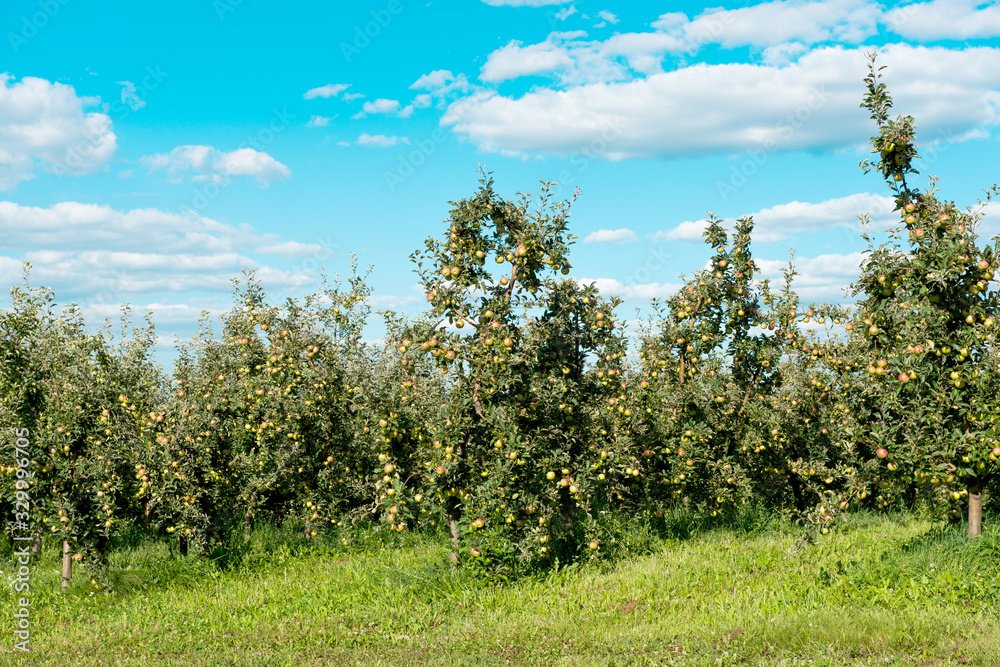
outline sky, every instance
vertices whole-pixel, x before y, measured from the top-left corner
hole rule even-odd
[[[0,305],[9,306],[9,288],[23,284],[22,262],[31,262],[31,284],[53,288],[58,304],[76,303],[95,327],[129,304],[138,319],[150,308],[158,335],[158,359],[170,367],[176,342],[194,336],[203,312],[216,319],[231,307],[231,281],[252,267],[275,303],[315,291],[321,272],[349,276],[352,252],[374,290],[373,307],[417,314],[425,305],[409,255],[443,230],[452,202],[475,194],[480,166],[492,173],[502,197],[537,192],[545,180],[560,199],[581,191],[572,209],[572,277],[623,298],[622,315],[633,321],[649,312],[649,299],[668,297],[710,258],[700,235],[709,212],[729,221],[752,214],[756,224],[752,247],[763,277],[777,279],[794,250],[797,290],[803,300],[850,303],[845,293],[865,255],[858,216],[868,213],[877,231],[897,223],[886,184],[858,169],[876,129],[862,103],[867,52],[877,48],[896,113],[915,116],[921,179],[938,176],[939,197],[971,206],[997,178],[1000,111],[1000,4],[951,0],[880,4],[866,0],[731,2],[710,9],[692,4],[593,0],[389,0],[281,5],[259,0],[176,0],[170,3],[120,3],[71,0],[7,0],[0,10]],[[1000,217],[988,211],[979,231],[988,238],[1000,231]],[[378,317],[365,335],[379,339]]]

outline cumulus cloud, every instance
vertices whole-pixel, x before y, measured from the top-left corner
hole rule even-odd
[[[565,21],[570,16],[578,12],[574,5],[562,9],[555,13],[555,18],[561,21]]]
[[[75,175],[93,173],[101,169],[114,155],[117,144],[110,117],[103,113],[86,112],[84,108],[99,103],[98,98],[80,97],[72,86],[33,77],[25,77],[16,82],[10,73],[0,73],[0,190],[11,190],[19,182],[33,178],[37,166],[57,175]]]
[[[893,212],[895,205],[893,198],[869,193],[858,193],[817,203],[793,201],[772,206],[750,214],[754,222],[753,241],[760,243],[782,241],[800,233],[813,233],[839,228],[860,229],[859,215],[869,214],[871,222],[878,229],[898,221],[898,215]],[[684,241],[703,241],[703,231],[708,227],[707,220],[684,221],[673,229],[655,233],[652,237]]]
[[[121,99],[122,103],[126,104],[134,111],[144,108],[146,106],[146,102],[140,99],[138,96],[135,84],[129,81],[121,81],[117,83],[123,86],[121,93]]]
[[[467,92],[471,87],[467,77],[460,72],[457,76],[448,70],[435,70],[418,78],[414,83],[410,85],[410,89],[429,91],[424,95],[418,95],[418,99],[423,98],[424,102],[418,103],[416,99],[413,103],[417,106],[429,106],[430,97],[443,97],[453,92]]]
[[[380,98],[375,100],[364,103],[361,111],[351,117],[354,119],[362,119],[371,114],[385,114],[398,113],[399,116],[406,117],[412,112],[412,105],[402,109],[399,100]]]
[[[370,135],[366,133],[362,133],[357,140],[357,144],[361,146],[383,148],[391,147],[400,143],[406,144],[410,144],[408,137],[387,136],[383,134],[374,135]]]
[[[337,116],[326,116],[312,115],[306,125],[308,127],[324,127],[328,126],[329,122],[335,119]]]
[[[486,150],[521,154],[544,153],[567,155],[607,133],[608,127],[620,127],[603,158],[688,156],[707,153],[858,146],[870,135],[868,114],[858,108],[858,74],[865,71],[865,50],[839,47],[819,48],[784,66],[749,64],[699,64],[628,81],[587,83],[560,90],[539,87],[516,98],[482,90],[451,104],[442,121]],[[973,129],[996,125],[1000,119],[1000,48],[976,47],[959,50],[898,44],[884,47],[880,63],[889,66],[886,79],[895,97],[895,108],[919,118],[923,137],[946,132],[955,138]],[[528,47],[509,45],[491,55],[484,68],[484,78],[499,80],[516,72],[540,71],[561,62],[567,51],[551,41],[531,57],[512,59],[502,53],[524,52]]]
[[[489,82],[499,82],[520,77],[552,71],[570,66],[573,62],[565,49],[551,42],[546,42],[525,47],[517,40],[509,42],[506,46],[491,53],[481,71],[480,79]]]
[[[586,243],[611,243],[622,244],[629,243],[635,240],[636,236],[635,231],[625,228],[614,230],[609,230],[603,229],[595,231],[587,235],[582,242]]]
[[[685,16],[674,13],[663,15],[653,26],[675,35],[693,48],[707,44],[718,44],[726,48],[746,46],[763,47],[794,40],[808,44],[835,42],[857,44],[877,33],[882,8],[868,0],[776,0],[736,9],[709,9],[688,22]]]
[[[261,234],[248,225],[230,225],[197,215],[181,215],[152,208],[120,210],[107,206],[67,201],[44,207],[33,207],[0,200],[0,233],[5,235],[3,247],[10,256],[0,257],[0,281],[10,286],[22,283],[22,261],[30,261],[32,282],[52,287],[61,303],[73,301],[85,307],[85,313],[103,317],[116,314],[123,302],[154,308],[158,325],[165,321],[194,326],[202,307],[218,308],[225,298],[205,302],[205,294],[229,294],[231,278],[238,277],[244,267],[254,268],[265,287],[285,291],[316,285],[318,264],[334,254],[338,245],[325,238],[308,244],[289,240],[274,234]],[[278,264],[260,260],[265,256],[280,258]]]
[[[309,100],[317,98],[328,98],[336,96],[350,87],[350,84],[329,84],[308,90],[304,95],[304,99]]]
[[[976,0],[933,0],[929,2],[916,2],[897,7],[886,12],[882,20],[893,32],[907,38],[929,40],[954,39],[960,40],[997,37],[1000,33],[1000,6],[995,2],[980,2]]]
[[[373,295],[369,298],[369,302],[374,309],[398,309],[402,307],[418,303],[418,298],[414,296],[384,295]]]
[[[149,155],[140,158],[140,162],[151,171],[165,170],[169,174],[176,175],[194,171],[193,179],[197,181],[225,182],[230,176],[254,176],[262,186],[267,187],[273,181],[287,180],[291,175],[290,169],[266,153],[250,148],[242,148],[229,152],[223,152],[211,146],[199,145],[176,146],[170,153]]]
[[[628,80],[636,74],[648,74],[662,71],[664,58],[683,58],[711,44],[728,49],[750,47],[752,57],[759,57],[765,64],[780,65],[792,62],[815,45],[860,44],[884,30],[909,38],[933,40],[987,38],[1000,35],[1000,9],[995,2],[978,3],[974,0],[936,0],[912,3],[887,11],[873,0],[773,0],[735,9],[710,8],[690,18],[682,12],[667,12],[651,23],[652,31],[617,33],[605,40],[559,42],[551,36],[539,44],[508,43],[488,59],[484,81],[496,81],[514,77],[542,74],[553,76],[561,85]],[[609,11],[601,11],[598,27],[617,22],[617,17]]]
[[[363,111],[370,114],[389,113],[398,110],[400,106],[400,101],[381,98],[373,101],[364,103],[363,107]]]
[[[645,283],[641,284],[626,284],[615,279],[605,278],[581,278],[577,282],[581,284],[594,284],[602,295],[618,296],[627,301],[649,301],[653,299],[665,299],[676,293],[683,285],[677,284]]]
[[[792,284],[793,290],[806,301],[821,301],[836,302],[845,300],[845,291],[860,273],[860,267],[866,255],[860,252],[845,254],[826,254],[811,258],[797,258],[792,262],[797,273]],[[760,271],[757,278],[767,278],[775,282],[783,282],[782,270],[788,266],[788,260],[754,259]]]

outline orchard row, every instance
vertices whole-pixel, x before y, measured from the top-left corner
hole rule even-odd
[[[872,61],[865,104],[879,128],[871,162],[894,192],[905,238],[871,246],[856,283],[854,307],[800,303],[791,264],[778,287],[759,279],[751,251],[752,219],[740,219],[729,229],[712,217],[705,234],[711,264],[663,303],[635,339],[626,337],[616,300],[570,278],[569,202],[552,201],[544,184],[540,196],[503,200],[485,173],[475,195],[455,203],[444,232],[412,256],[427,297],[427,310],[415,319],[384,312],[388,333],[383,347],[363,343],[371,292],[358,274],[300,301],[271,304],[252,274],[234,283],[234,305],[216,334],[207,325],[185,346],[170,378],[151,359],[153,323],[113,338],[108,330],[88,332],[77,309],[55,312],[47,289],[14,289],[12,306],[0,315],[0,422],[6,429],[29,428],[31,522],[97,565],[117,532],[138,528],[202,551],[237,540],[258,521],[293,522],[309,537],[365,522],[398,532],[436,524],[450,530],[457,560],[499,574],[618,552],[622,542],[614,517],[643,511],[655,516],[681,504],[713,516],[753,503],[795,512],[819,535],[834,528],[840,511],[920,502],[944,514],[968,509],[970,533],[979,533],[983,493],[997,476],[1000,367],[995,341],[997,246],[982,245],[975,234],[977,215],[907,185],[916,153],[912,117],[887,118],[891,103]],[[13,515],[17,470],[13,458],[1,471],[0,509]]]

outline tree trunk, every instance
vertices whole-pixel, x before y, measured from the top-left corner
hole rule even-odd
[[[61,587],[64,592],[67,589],[72,576],[72,558],[70,544],[68,541],[64,541],[63,546],[62,575],[62,580]]]
[[[42,539],[44,531],[43,525],[39,524],[33,542],[31,551],[33,556],[39,556],[41,553],[42,543]]]
[[[151,511],[147,497],[144,501],[143,524],[146,535],[149,535],[151,530]]]
[[[449,555],[453,568],[458,561],[458,547],[460,534],[458,523],[461,517],[461,504],[456,500],[454,496],[450,496],[447,500],[446,508],[448,516],[450,533],[454,551]]]
[[[794,501],[797,511],[801,512],[805,512],[805,499],[803,494],[800,480],[794,472],[793,474],[789,475],[789,480],[793,493]]]
[[[983,500],[982,495],[983,487],[983,483],[980,478],[976,478],[970,481],[968,489],[968,534],[972,537],[979,536],[982,532],[982,506]]]
[[[180,555],[183,557],[188,555],[188,539],[186,535],[179,535],[179,547]]]
[[[257,494],[255,491],[250,498],[248,504],[244,519],[244,540],[249,540],[253,525],[253,506],[256,501]]]

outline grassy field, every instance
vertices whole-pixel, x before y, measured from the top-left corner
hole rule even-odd
[[[634,540],[649,553],[612,564],[580,566],[499,586],[452,570],[446,565],[447,543],[429,536],[408,536],[387,545],[375,536],[355,535],[364,544],[347,549],[321,544],[302,545],[294,535],[263,531],[257,534],[239,564],[224,568],[203,559],[174,557],[164,547],[138,546],[115,553],[115,593],[95,591],[88,578],[76,577],[68,595],[58,593],[58,564],[53,544],[34,566],[32,653],[3,655],[0,664],[70,666],[99,665],[486,665],[1000,665],[1000,532],[991,526],[979,541],[968,542],[959,526],[943,526],[909,515],[855,515],[834,533],[813,544],[802,539],[802,530],[779,521],[748,521],[712,526],[682,517],[658,535],[637,531]],[[1,594],[4,648],[11,646],[13,592],[7,586]],[[0,565],[9,579],[10,559]]]

